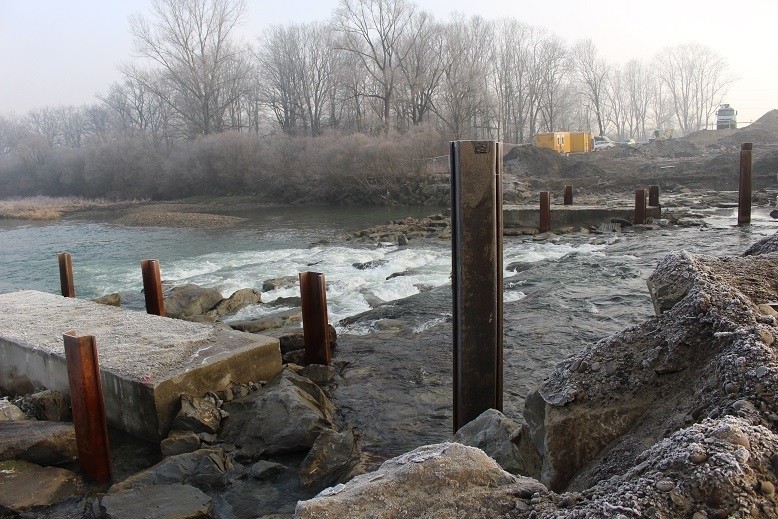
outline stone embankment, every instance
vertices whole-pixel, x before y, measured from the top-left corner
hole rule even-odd
[[[380,417],[345,420],[365,410],[345,408],[346,372],[357,374],[368,368],[336,359],[332,366],[299,366],[300,338],[286,340],[286,368],[272,380],[238,384],[204,395],[181,395],[180,410],[158,452],[142,466],[129,465],[121,457],[127,446],[114,446],[115,483],[108,489],[88,487],[76,473],[71,426],[69,418],[60,395],[49,392],[0,402],[0,517],[213,517],[320,518],[365,517],[560,518],[625,517],[677,518],[778,517],[775,483],[778,478],[778,359],[775,354],[778,335],[778,233],[734,257],[695,256],[682,252],[667,255],[647,282],[657,316],[589,346],[556,366],[539,389],[527,399],[523,419],[513,421],[490,409],[445,441],[420,447],[381,463],[375,459],[374,444],[382,432],[369,429]],[[226,303],[212,294],[211,303],[192,306],[202,315]],[[435,374],[421,372],[407,383],[436,385]],[[403,433],[388,426],[384,438]],[[362,443],[373,442],[371,453],[363,451]],[[378,376],[375,371],[360,374],[364,378]],[[253,302],[257,294],[243,294]]]

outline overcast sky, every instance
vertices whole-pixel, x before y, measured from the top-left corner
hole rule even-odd
[[[711,48],[728,60],[731,75],[736,79],[726,100],[739,111],[738,121],[745,122],[755,119],[778,106],[778,0],[750,0],[739,2],[728,0],[556,0],[552,1],[504,0],[417,0],[415,4],[445,20],[453,10],[489,18],[512,17],[533,25],[544,27],[570,42],[583,38],[592,38],[602,55],[612,63],[622,63],[631,58],[649,59],[663,47],[696,41]],[[128,28],[128,16],[133,13],[150,14],[150,0],[0,0],[0,114],[12,112],[22,114],[33,108],[51,105],[92,103],[111,83],[120,79],[116,66],[132,56],[132,44]],[[244,40],[252,41],[270,24],[327,20],[338,5],[338,0],[247,0],[248,10],[242,33]]]

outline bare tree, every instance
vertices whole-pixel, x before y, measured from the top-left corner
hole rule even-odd
[[[667,48],[657,56],[657,66],[661,82],[668,92],[680,130],[685,134],[704,128],[723,98],[731,81],[726,76],[727,62],[710,48],[694,43]]]
[[[380,112],[384,134],[389,132],[391,110],[399,77],[399,67],[411,47],[409,44],[401,45],[404,38],[415,38],[414,34],[405,34],[412,29],[420,30],[410,24],[416,9],[414,5],[405,0],[341,0],[336,16],[335,28],[344,36],[344,50],[356,55],[372,80],[375,87],[373,91],[365,94],[380,101]]]
[[[162,72],[157,81],[147,81],[151,77],[143,68],[129,65],[124,67],[125,74],[154,92],[162,99],[186,122],[191,134],[208,134],[224,130],[224,113],[242,90],[235,85],[242,80],[242,67],[237,64],[245,58],[242,48],[234,43],[232,36],[245,10],[245,0],[152,0],[153,20],[148,20],[141,15],[133,16],[129,22],[137,54],[158,66]]]
[[[656,83],[655,78],[648,68],[638,61],[633,59],[627,62],[624,67],[623,72],[624,83],[628,93],[629,117],[628,127],[630,135],[638,139],[643,140],[647,139],[648,135],[647,129],[648,111],[651,97],[651,93],[654,88]]]
[[[605,111],[607,96],[607,84],[610,68],[608,64],[598,56],[598,52],[592,40],[588,39],[576,43],[572,50],[572,58],[581,89],[581,94],[590,105],[594,113],[600,135],[605,135],[607,116]]]
[[[433,99],[440,83],[443,71],[442,55],[443,47],[442,26],[434,22],[432,17],[428,12],[421,11],[414,14],[411,18],[410,28],[404,37],[401,45],[408,49],[404,52],[405,57],[400,64],[400,69],[402,73],[401,94],[402,113],[409,120],[410,124],[415,126],[421,124],[427,114],[432,109]]]

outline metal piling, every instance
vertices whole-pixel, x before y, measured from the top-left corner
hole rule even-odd
[[[161,283],[160,266],[158,260],[154,259],[141,260],[141,266],[143,281],[145,303],[147,313],[160,316],[165,316],[164,300]]]
[[[315,272],[303,272],[299,274],[303,327],[304,343],[305,347],[304,354],[304,363],[309,364],[320,364],[329,365],[331,361],[331,353],[329,343],[328,317],[326,297],[326,287],[324,274]]]
[[[63,297],[75,298],[74,280],[73,276],[72,255],[68,252],[63,252],[58,254],[59,271],[60,275],[61,291]]]
[[[740,157],[738,215],[738,225],[748,225],[751,221],[751,207],[752,185],[752,143],[743,143],[741,147]]]

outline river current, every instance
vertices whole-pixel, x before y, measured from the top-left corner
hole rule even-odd
[[[77,298],[93,298],[119,291],[127,307],[142,309],[140,261],[146,258],[159,259],[163,279],[174,284],[192,283],[219,289],[225,297],[241,287],[261,288],[264,280],[311,270],[326,273],[330,322],[358,314],[382,302],[389,302],[448,285],[451,265],[450,242],[434,240],[411,241],[408,246],[351,244],[338,238],[343,234],[406,216],[424,216],[435,209],[406,207],[369,209],[271,208],[241,213],[246,221],[225,229],[185,229],[125,227],[112,224],[104,217],[73,217],[52,223],[0,220],[0,293],[29,289],[59,293],[57,252],[72,252]],[[755,208],[751,226],[737,228],[735,208],[705,210],[702,227],[670,227],[598,234],[504,238],[504,265],[519,271],[505,271],[505,301],[506,339],[528,339],[551,345],[587,342],[614,333],[653,314],[645,280],[662,257],[670,251],[683,249],[693,253],[737,255],[755,241],[778,230],[778,223],[768,216],[769,209]],[[237,318],[249,318],[278,311],[284,307],[263,304],[243,310]],[[299,295],[296,287],[263,293],[263,302]],[[422,327],[445,319],[450,310],[441,296],[438,307],[441,316],[417,324]],[[369,333],[369,323],[361,322],[339,327],[341,332]],[[353,264],[379,260],[374,268],[358,269]]]

